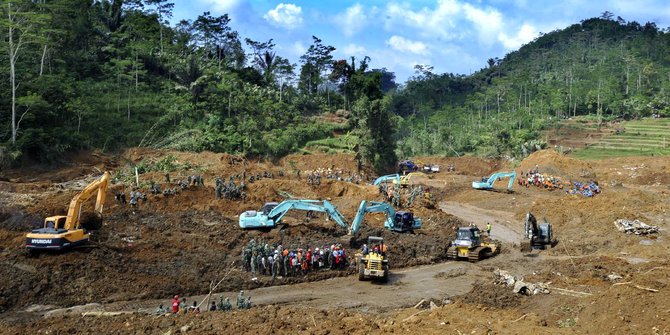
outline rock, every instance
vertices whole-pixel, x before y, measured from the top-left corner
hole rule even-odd
[[[164,329],[173,326],[175,323],[175,321],[171,318],[164,318],[159,322],[158,327],[162,329]]]
[[[189,325],[185,325],[180,328],[180,332],[183,333],[185,333],[190,330],[191,326]]]
[[[623,277],[615,273],[613,273],[611,274],[606,276],[606,279],[610,281],[615,281],[623,278]]]
[[[430,310],[433,310],[438,308],[438,306],[432,301],[430,301]]]

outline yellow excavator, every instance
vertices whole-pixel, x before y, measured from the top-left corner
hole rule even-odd
[[[33,230],[26,235],[26,248],[31,252],[35,252],[49,250],[61,250],[84,244],[89,241],[90,234],[82,227],[81,220],[81,208],[84,202],[91,198],[97,191],[97,197],[95,207],[96,214],[101,218],[102,212],[106,197],[106,192],[110,178],[110,172],[105,172],[102,176],[91,183],[72,199],[66,216],[59,215],[47,217],[44,222],[44,227]]]

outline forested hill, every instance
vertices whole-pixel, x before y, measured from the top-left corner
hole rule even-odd
[[[489,59],[487,67],[470,76],[431,73],[430,68],[417,68],[417,74],[394,98],[392,107],[395,112],[408,118],[401,123],[399,148],[404,155],[442,153],[452,155],[456,153],[473,152],[492,157],[510,153],[519,157],[544,144],[538,139],[538,131],[558,119],[578,115],[591,115],[597,120],[616,118],[634,118],[656,114],[670,117],[670,34],[649,23],[642,25],[619,18],[614,19],[611,13],[605,12],[601,18],[592,18],[566,28],[545,34],[501,59]]]
[[[641,25],[605,16],[547,34],[500,60],[491,58],[489,66],[472,75],[434,74],[430,66],[417,67],[417,74],[402,86],[395,83],[392,69],[371,69],[368,58],[333,59],[335,48],[316,36],[297,64],[274,52],[273,35],[256,42],[232,30],[229,15],[213,15],[208,12],[170,24],[173,6],[168,0],[67,0],[51,1],[5,0],[0,7],[0,64],[6,74],[0,82],[0,166],[35,159],[45,162],[58,162],[65,152],[93,148],[107,151],[139,146],[199,151],[208,150],[274,158],[300,150],[308,141],[348,132],[360,157],[380,169],[394,165],[399,155],[477,153],[489,156],[508,154],[522,155],[537,146],[538,130],[547,125],[551,118],[583,114],[634,117],[657,112],[668,115],[669,56],[668,34],[651,24]],[[317,115],[334,112],[348,117],[347,124],[332,124]]]

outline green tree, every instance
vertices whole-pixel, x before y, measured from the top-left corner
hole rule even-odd
[[[388,98],[382,99],[371,100],[363,95],[355,104],[353,108],[353,112],[358,118],[358,125],[355,131],[359,138],[358,148],[360,157],[369,163],[380,173],[393,169],[397,161],[397,157],[395,153],[395,145],[394,136],[395,130],[392,115],[389,111],[390,100]]]

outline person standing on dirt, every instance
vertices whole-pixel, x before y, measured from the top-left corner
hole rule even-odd
[[[179,296],[177,295],[175,295],[172,301],[172,312],[173,314],[177,314],[179,311],[179,307],[180,303],[179,300]]]
[[[165,173],[165,179],[166,183],[168,183],[169,185],[170,181],[170,177],[169,173]]]
[[[238,294],[237,299],[236,306],[237,304],[237,309],[242,309],[244,305],[245,300],[244,296],[244,292],[242,289]]]
[[[490,238],[491,235],[491,232],[492,226],[490,222],[488,224],[487,222],[486,228],[487,234]]]

